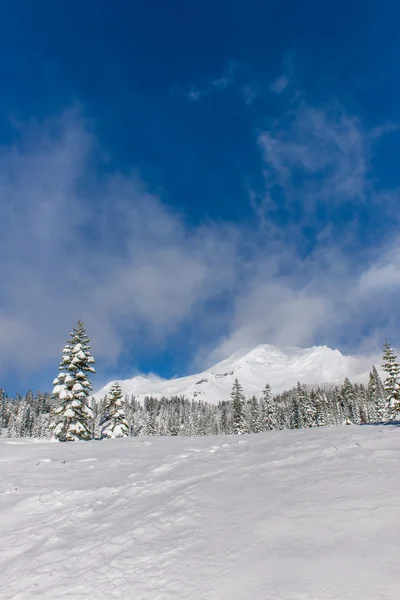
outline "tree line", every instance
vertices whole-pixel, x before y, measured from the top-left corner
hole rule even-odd
[[[90,352],[90,344],[83,322],[79,320],[63,350],[58,375],[54,381],[52,394],[39,392],[35,395],[30,391],[24,396],[9,398],[0,388],[0,433],[6,437],[40,437],[55,438],[60,441],[86,440],[143,435],[193,436],[231,434],[259,433],[264,431],[394,421],[400,416],[400,366],[389,343],[384,344],[383,368],[387,375],[383,383],[374,365],[370,373],[368,385],[353,384],[347,377],[342,385],[327,384],[321,385],[298,385],[292,389],[277,395],[272,394],[270,386],[266,384],[261,397],[246,398],[239,380],[235,380],[230,398],[216,405],[183,397],[160,398],[146,397],[142,404],[134,397],[124,397],[118,382],[113,383],[108,394],[97,403],[91,396],[92,388],[90,376],[95,373],[95,361]]]

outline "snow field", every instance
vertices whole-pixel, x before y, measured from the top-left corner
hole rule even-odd
[[[0,597],[5,600],[130,598],[140,600],[332,600],[375,600],[400,598],[400,479],[398,475],[400,431],[395,425],[312,429],[237,436],[190,438],[133,438],[60,444],[45,441],[5,440],[0,443]]]

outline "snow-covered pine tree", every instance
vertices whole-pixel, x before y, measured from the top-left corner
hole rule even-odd
[[[323,394],[319,390],[316,392],[312,391],[310,395],[311,402],[313,403],[315,412],[315,423],[317,427],[324,427],[327,425],[326,418],[326,402]]]
[[[315,426],[315,408],[309,395],[306,389],[298,382],[297,387],[297,394],[298,416],[298,424],[299,428],[303,428]]]
[[[267,383],[263,391],[262,401],[263,421],[263,430],[269,431],[270,430],[278,430],[278,419],[276,407],[271,390],[271,386]]]
[[[144,401],[145,421],[144,434],[148,436],[154,436],[158,434],[158,424],[157,420],[158,410],[158,403],[156,399],[152,397],[145,397]]]
[[[343,385],[341,389],[341,394],[343,401],[345,409],[346,415],[346,420],[345,424],[360,424],[359,406],[358,405],[354,387],[347,376],[344,381]]]
[[[119,438],[129,436],[129,426],[126,417],[124,406],[125,402],[123,397],[121,388],[117,380],[112,384],[107,396],[107,403],[105,409],[104,417],[102,421],[102,437],[113,438]]]
[[[362,384],[357,384],[357,382],[354,386],[355,394],[355,405],[357,413],[359,419],[359,423],[365,424],[368,423],[368,419],[369,415],[368,406],[367,392],[365,388]]]
[[[172,436],[176,436],[180,435],[181,431],[180,424],[180,420],[179,411],[174,406],[169,414],[167,424],[167,435]],[[206,433],[203,434],[206,435]]]
[[[258,433],[262,431],[262,420],[260,412],[260,407],[258,399],[254,395],[251,399],[251,431],[254,433]]]
[[[0,388],[0,438],[2,435],[2,429],[4,429],[6,425],[6,399],[5,395],[4,390],[3,388]]]
[[[375,366],[373,366],[370,373],[367,393],[371,408],[370,409],[370,421],[384,422],[387,420],[386,401],[384,386]]]
[[[192,437],[196,435],[196,426],[193,413],[192,410],[187,414],[184,424],[183,431],[183,435],[186,436]]]
[[[240,435],[248,432],[248,430],[245,413],[245,398],[241,384],[239,383],[238,379],[235,379],[232,390],[231,397],[232,401],[233,417],[233,433]]]
[[[78,321],[77,325],[73,330],[67,343],[63,350],[63,354],[59,368],[60,372],[58,376],[54,381],[53,398],[57,404],[53,411],[52,426],[53,436],[60,441],[89,440],[92,436],[92,425],[93,413],[88,404],[88,397],[92,389],[91,383],[88,377],[88,373],[96,373],[93,365],[95,361],[89,352],[90,348],[89,341],[82,321]]]
[[[221,415],[220,420],[221,434],[228,435],[232,433],[232,416],[231,403],[224,401],[219,405],[220,415]]]
[[[298,398],[297,395],[292,398],[290,414],[290,428],[293,429],[298,429],[303,427],[303,425],[301,415]]]
[[[388,420],[396,420],[400,414],[400,366],[397,360],[397,356],[393,352],[391,346],[387,340],[384,345],[383,363],[382,368],[386,371],[387,375],[384,383],[384,387],[386,396],[386,411]]]

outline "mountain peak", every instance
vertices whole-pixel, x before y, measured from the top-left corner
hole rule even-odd
[[[239,350],[226,359],[200,373],[170,380],[157,378],[153,375],[148,376],[142,375],[120,382],[123,394],[132,395],[141,400],[150,395],[158,398],[184,395],[190,400],[195,399],[215,403],[229,399],[233,382],[236,378],[240,381],[247,396],[260,396],[266,383],[270,384],[273,392],[278,393],[291,388],[299,382],[306,384],[336,382],[341,383],[347,375],[361,381],[366,379],[370,365],[363,370],[354,372],[356,362],[352,357],[344,356],[338,349],[334,350],[325,345],[302,349],[295,346],[281,349],[269,344],[261,344],[253,348],[246,348]],[[93,396],[97,399],[102,398],[108,391],[111,385],[111,381]]]

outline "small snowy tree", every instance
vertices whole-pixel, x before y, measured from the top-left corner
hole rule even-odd
[[[92,436],[92,424],[93,414],[88,405],[88,397],[92,389],[91,383],[88,377],[88,373],[96,373],[93,365],[95,361],[89,352],[90,348],[89,341],[82,321],[78,321],[77,325],[73,330],[65,347],[59,368],[60,372],[58,376],[54,381],[53,398],[57,404],[53,412],[53,417],[51,426],[54,437],[60,441],[89,440]]]
[[[384,383],[384,387],[386,396],[386,408],[388,420],[394,420],[399,417],[400,411],[400,387],[399,383],[400,373],[400,366],[395,355],[394,354],[390,344],[386,341],[384,345],[383,363],[382,368],[388,373]]]
[[[107,395],[107,403],[105,409],[104,419],[102,421],[102,437],[115,438],[125,437],[129,435],[129,425],[127,421],[124,407],[125,403],[119,383],[116,380],[112,385],[108,394]]]
[[[235,379],[233,386],[231,395],[233,412],[233,433],[240,435],[248,432],[248,430],[245,413],[245,398],[242,387],[238,380],[239,379]]]

